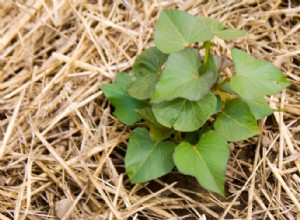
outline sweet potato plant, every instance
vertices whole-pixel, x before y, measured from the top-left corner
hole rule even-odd
[[[138,183],[148,181],[162,176],[170,172],[176,166],[180,172],[194,176],[203,187],[217,193],[224,195],[224,181],[226,166],[230,152],[228,143],[247,139],[260,133],[257,121],[271,114],[275,111],[269,108],[264,96],[277,94],[290,84],[281,71],[268,61],[257,59],[239,49],[233,48],[231,53],[234,70],[234,74],[230,77],[220,73],[224,67],[223,58],[211,55],[211,48],[217,45],[211,40],[214,36],[227,41],[245,35],[244,31],[236,29],[227,29],[220,22],[208,17],[196,17],[186,12],[177,10],[164,10],[160,15],[156,25],[154,37],[155,46],[144,50],[136,59],[133,65],[131,74],[123,72],[117,74],[114,83],[99,86],[114,108],[114,115],[123,123],[133,128],[129,141],[125,159],[126,171],[132,183]]]

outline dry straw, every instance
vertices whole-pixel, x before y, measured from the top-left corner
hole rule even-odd
[[[224,0],[202,2],[193,0],[181,1],[143,1],[119,0],[113,1],[49,0],[0,0],[0,219],[225,219],[300,219],[300,74],[300,6],[297,0],[244,1]],[[124,154],[130,129],[119,122],[113,117],[109,106],[98,86],[112,81],[116,72],[129,70],[137,54],[153,44],[153,29],[159,12],[165,8],[178,8],[196,15],[208,15],[221,21],[228,27],[236,27],[248,31],[247,37],[231,43],[218,40],[214,53],[230,57],[230,49],[235,45],[258,57],[272,61],[287,75],[292,85],[281,94],[269,99],[271,107],[285,110],[276,113],[260,123],[262,134],[247,141],[231,144],[232,150],[226,177],[226,199],[202,190],[194,179],[175,172],[158,180],[143,184],[131,185],[124,171]],[[225,74],[231,74],[229,69]]]

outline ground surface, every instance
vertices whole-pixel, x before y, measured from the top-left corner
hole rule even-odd
[[[88,219],[272,219],[300,219],[300,43],[300,0],[239,1],[231,0],[207,1],[208,3],[193,0],[181,1],[138,1],[124,0],[108,1],[54,0],[50,1],[28,0],[7,1],[0,0],[0,219]],[[206,15],[219,19],[228,27],[238,27],[248,32],[247,37],[233,42],[216,41],[219,46],[214,50],[214,54],[223,54],[230,58],[230,48],[237,46],[260,58],[270,60],[286,74],[292,85],[281,94],[269,98],[270,106],[277,108],[284,108],[285,112],[277,112],[260,123],[262,134],[247,141],[231,144],[232,151],[226,176],[226,199],[201,189],[194,179],[175,172],[158,180],[140,185],[131,185],[125,175],[123,158],[130,128],[124,126],[113,117],[107,101],[98,87],[101,83],[110,83],[117,72],[129,70],[137,54],[153,44],[153,30],[159,11],[165,8],[178,8],[196,15]]]

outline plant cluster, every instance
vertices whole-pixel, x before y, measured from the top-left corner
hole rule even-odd
[[[257,59],[238,49],[232,49],[232,56],[234,72],[232,77],[222,76],[220,73],[224,67],[223,58],[211,55],[211,48],[216,45],[211,41],[214,36],[224,40],[228,40],[244,36],[246,32],[236,29],[227,29],[219,22],[208,17],[195,17],[186,12],[177,10],[164,10],[160,15],[157,22],[154,36],[155,46],[144,50],[136,59],[132,69],[132,74],[124,73],[118,73],[114,83],[99,86],[114,107],[114,114],[123,123],[135,127],[130,137],[125,158],[126,171],[132,183],[145,182],[165,175],[175,167],[182,173],[194,176],[203,187],[217,193],[224,195],[224,182],[226,166],[230,152],[228,142],[244,140],[260,133],[257,121],[271,114],[274,110],[269,108],[264,96],[277,94],[289,84],[282,72],[269,62]]]

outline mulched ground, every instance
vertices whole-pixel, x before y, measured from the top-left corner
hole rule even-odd
[[[299,0],[244,0],[186,1],[164,0],[142,1],[122,0],[110,1],[82,0],[27,0],[10,1],[0,0],[0,219],[179,219],[300,219],[300,4]],[[246,141],[231,144],[231,154],[226,177],[226,197],[220,197],[201,188],[194,178],[185,176],[175,171],[157,180],[145,184],[131,185],[124,171],[124,157],[129,132],[132,128],[123,126],[111,113],[112,109],[99,88],[100,84],[111,82],[117,72],[130,70],[136,56],[144,49],[153,45],[153,31],[159,12],[165,8],[185,10],[194,15],[210,16],[219,20],[227,27],[235,27],[247,31],[247,37],[231,42],[215,39],[218,45],[213,52],[229,59],[231,47],[239,47],[257,57],[271,61],[286,74],[292,85],[280,94],[267,99],[273,108],[284,109],[261,121],[262,134]]]

